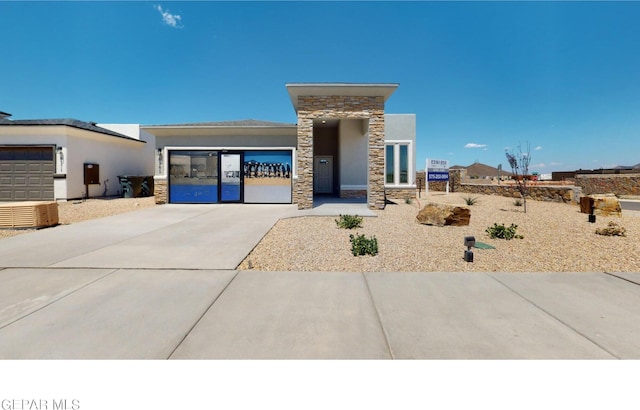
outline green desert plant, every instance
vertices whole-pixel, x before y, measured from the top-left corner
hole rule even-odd
[[[608,227],[596,229],[595,233],[600,235],[609,236],[626,236],[626,232],[625,228],[612,221],[610,221],[607,226]]]
[[[516,199],[513,204],[517,207],[521,207],[523,204],[522,200],[520,199]]]
[[[367,238],[363,235],[356,235],[350,234],[351,250],[354,256],[370,255],[375,256],[378,252],[378,245],[376,237],[374,236],[371,238]]]
[[[498,225],[496,222],[494,225],[486,229],[486,233],[489,234],[490,238],[494,239],[496,238],[510,240],[514,238],[519,239],[525,238],[521,235],[516,234],[517,227],[518,226],[512,223],[508,228],[503,224]]]
[[[476,197],[468,196],[463,198],[466,204],[467,205],[471,206],[477,203],[478,202],[478,198]]]
[[[335,220],[338,227],[344,229],[354,229],[362,226],[362,222],[363,218],[356,215],[340,215],[340,218]]]
[[[410,204],[412,203],[412,199],[410,197],[406,197],[405,200],[405,204]]]

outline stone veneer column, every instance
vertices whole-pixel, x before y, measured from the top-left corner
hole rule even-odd
[[[378,100],[372,110],[369,122],[369,145],[368,149],[369,161],[368,190],[368,207],[374,209],[385,209],[384,170],[384,142],[385,138],[384,129],[384,102],[382,97],[375,97]]]
[[[309,209],[313,208],[313,120],[300,110],[298,115],[297,138],[297,179],[294,183],[293,202],[297,204],[299,209]]]
[[[346,96],[302,96],[298,99],[297,162],[297,171],[298,177],[294,184],[293,201],[297,204],[299,209],[309,209],[313,207],[313,120],[317,118],[348,119],[369,119],[368,162],[368,207],[376,209],[384,209],[385,205],[384,180],[384,97]]]
[[[156,204],[164,204],[168,203],[167,180],[165,179],[154,179],[154,195]]]

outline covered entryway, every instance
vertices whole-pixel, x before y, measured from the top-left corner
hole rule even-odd
[[[1,146],[0,151],[0,201],[54,201],[54,184],[53,175],[55,171],[54,150],[53,146]]]

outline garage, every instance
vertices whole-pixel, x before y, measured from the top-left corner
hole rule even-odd
[[[49,201],[54,200],[54,184],[53,175],[55,171],[54,150],[53,146],[0,146],[0,201]]]

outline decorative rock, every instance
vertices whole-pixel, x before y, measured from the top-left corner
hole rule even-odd
[[[422,224],[442,226],[448,225],[457,226],[462,226],[469,225],[470,217],[470,209],[465,207],[432,203],[430,203],[421,209],[416,217],[417,221]]]
[[[580,207],[582,213],[590,213],[593,206],[593,214],[604,216],[622,216],[622,210],[618,198],[612,194],[596,194],[594,195],[584,196],[580,198]]]

